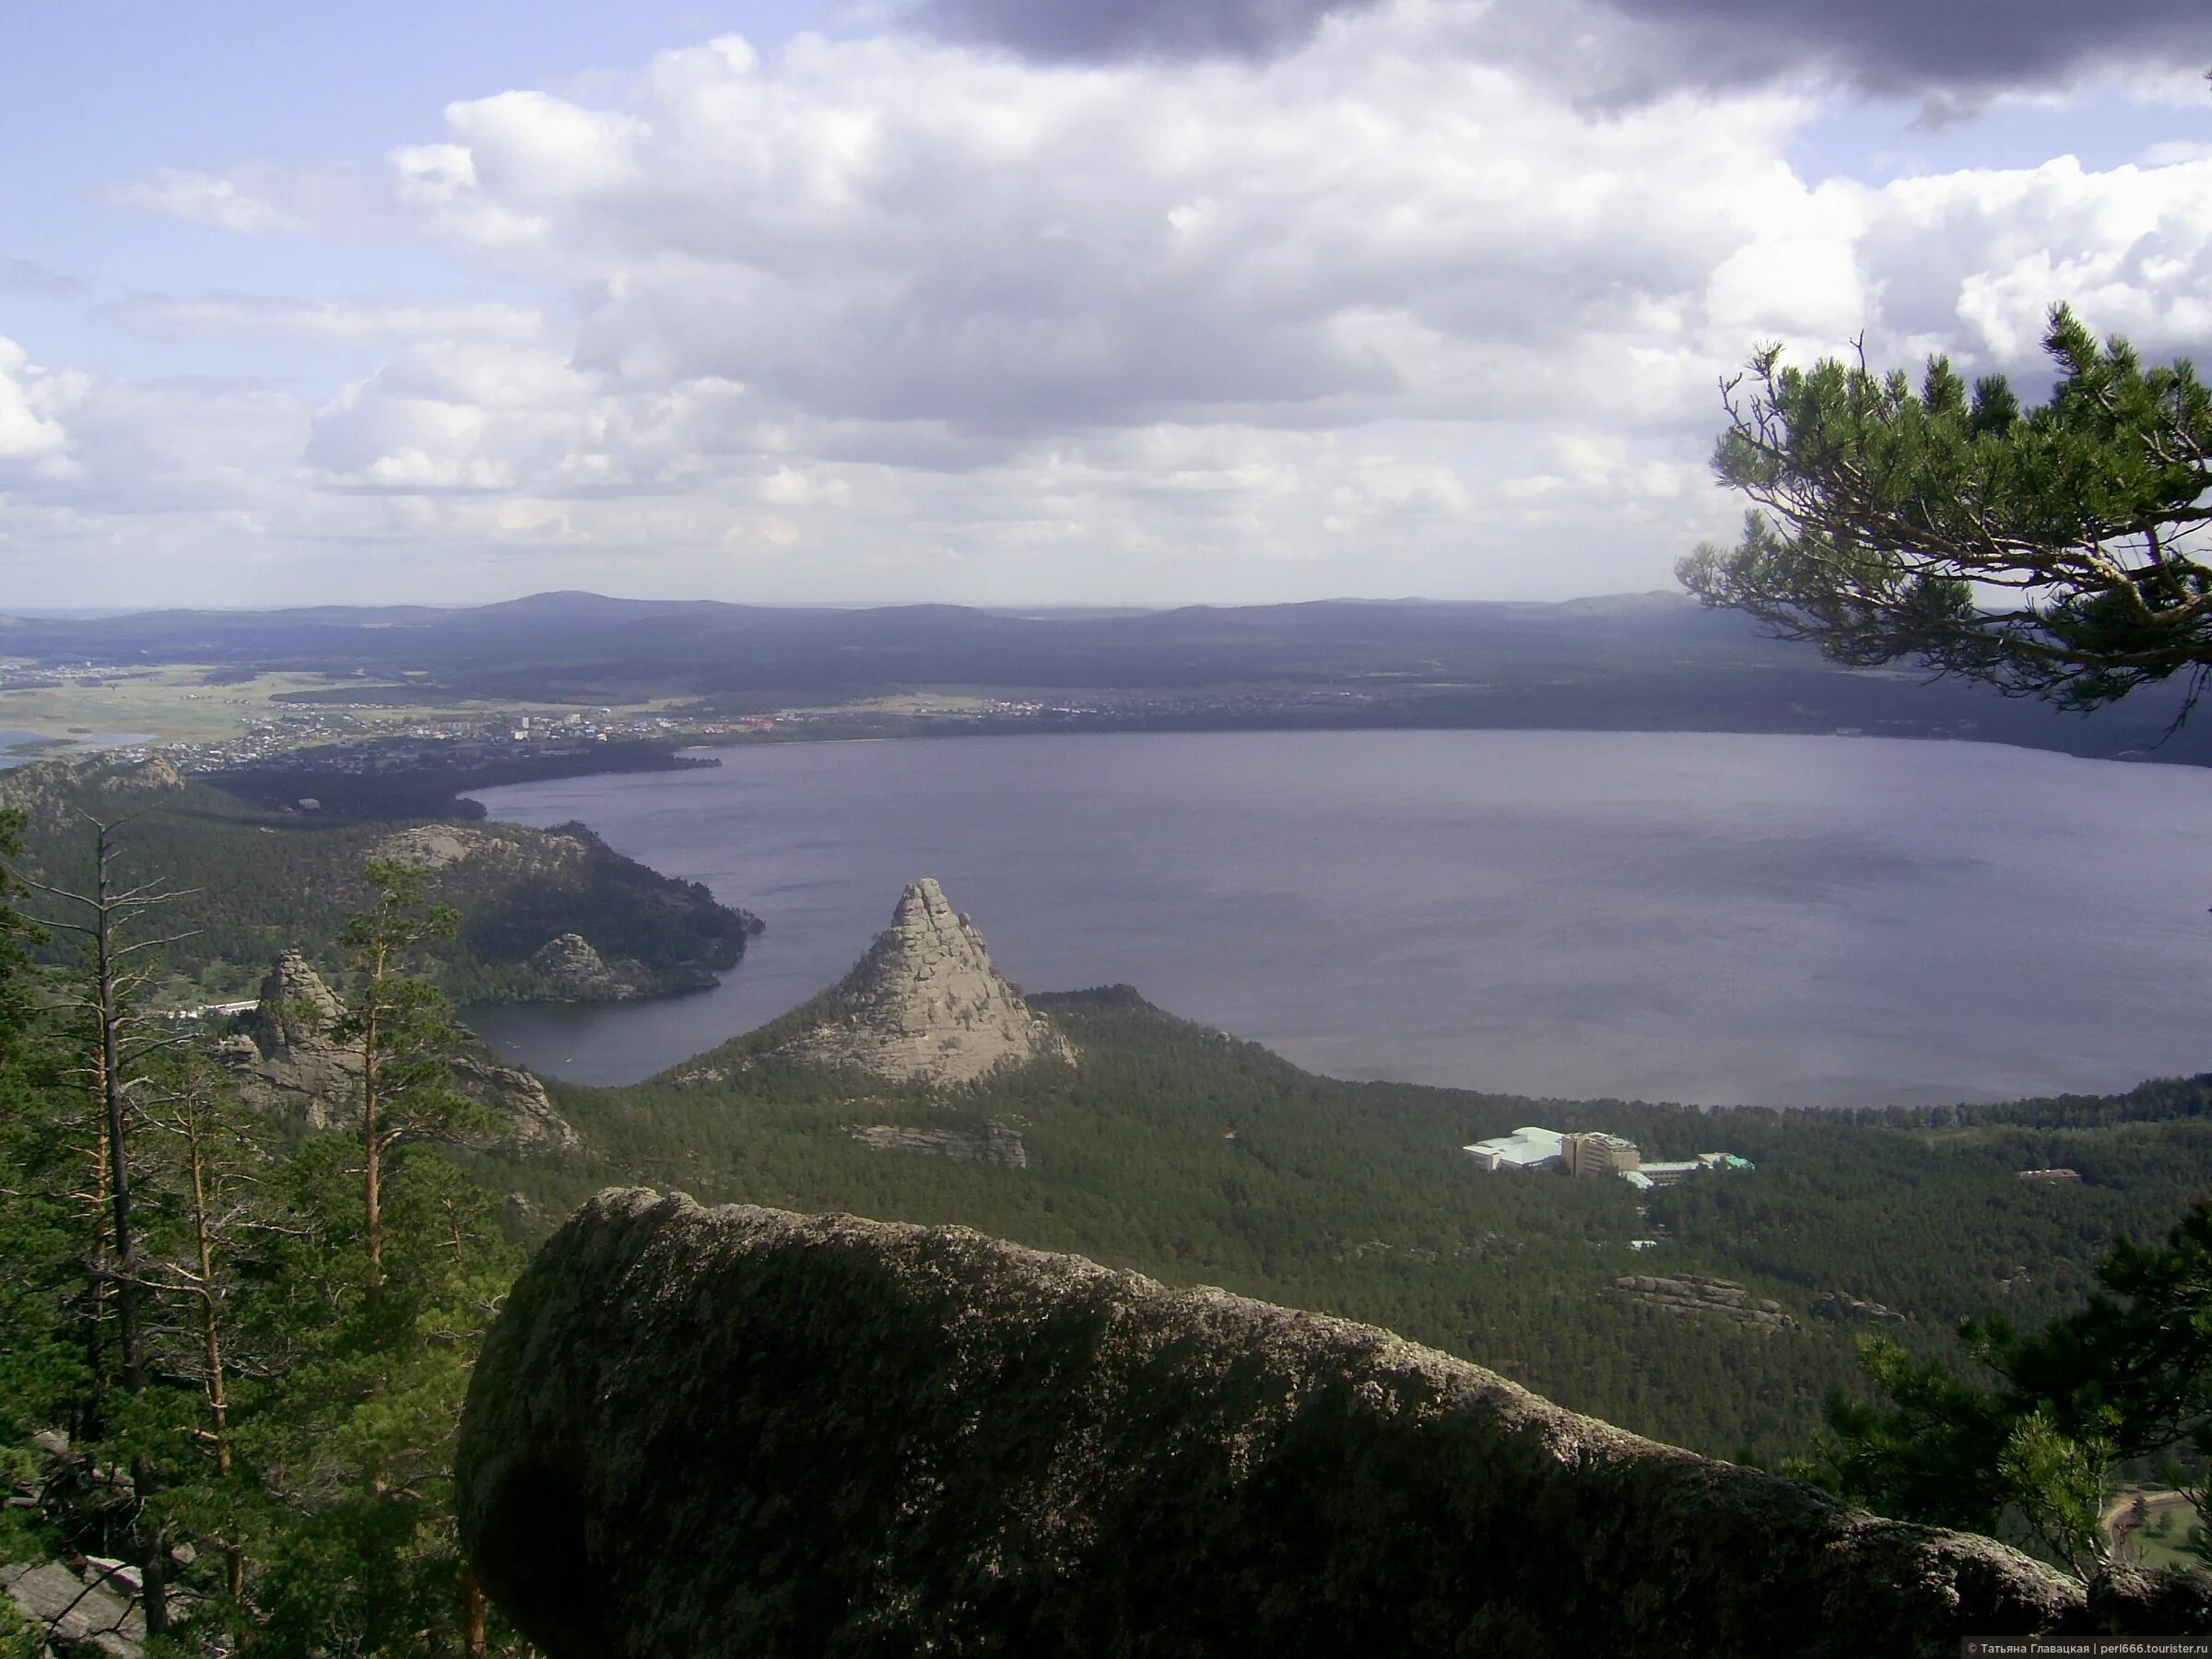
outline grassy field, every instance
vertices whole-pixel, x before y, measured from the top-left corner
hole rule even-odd
[[[0,728],[32,731],[47,737],[65,738],[96,733],[143,733],[165,741],[216,742],[242,733],[252,723],[270,719],[283,708],[269,701],[275,694],[322,686],[321,677],[304,674],[269,674],[231,685],[207,685],[208,670],[201,665],[175,665],[53,687],[0,688]]]
[[[2157,1489],[2140,1494],[2146,1508],[2142,1523],[2135,1525],[2128,1500],[2116,1501],[2109,1512],[2114,1524],[2109,1527],[2120,1559],[2145,1567],[2195,1566],[2203,1564],[2186,1548],[2187,1535],[2197,1523],[2196,1511],[2176,1492]]]
[[[163,742],[212,743],[237,737],[256,724],[280,719],[322,716],[371,726],[482,718],[494,708],[506,714],[573,713],[575,705],[504,700],[492,703],[458,698],[384,706],[347,707],[350,693],[369,698],[386,687],[364,683],[357,688],[309,673],[267,673],[233,683],[211,683],[208,665],[179,663],[49,687],[0,688],[0,730],[29,731],[52,741],[124,733]],[[670,700],[625,706],[619,712],[628,717],[659,713]],[[319,694],[310,701],[278,701],[279,696],[301,693]]]

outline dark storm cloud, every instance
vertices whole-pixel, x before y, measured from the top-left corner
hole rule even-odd
[[[1265,59],[1299,46],[1333,13],[1372,10],[1381,0],[923,0],[911,16],[924,30],[948,39],[1000,44],[1036,61],[1084,61],[1223,56]]]
[[[1470,14],[1469,45],[1477,54],[1521,58],[1597,96],[1649,97],[1681,85],[1735,86],[1814,69],[1878,95],[1971,95],[2054,83],[2080,67],[2105,62],[2165,62],[2212,68],[2212,8],[2200,0],[1451,0]],[[1371,12],[1385,0],[917,0],[908,21],[944,39],[996,44],[1032,60],[1059,62],[1222,57],[1265,60],[1301,46],[1330,17]],[[1630,26],[1610,40],[1572,26],[1609,16]]]
[[[1612,10],[1690,47],[1668,66],[1690,78],[1748,79],[1805,67],[1825,69],[1868,91],[1884,94],[1974,93],[2052,84],[2080,67],[2105,62],[2165,62],[2212,69],[2212,9],[2202,0],[2107,0],[2092,6],[2080,0],[1608,0]]]

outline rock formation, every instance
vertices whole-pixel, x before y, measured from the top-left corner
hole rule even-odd
[[[1863,1300],[1837,1290],[1823,1291],[1811,1304],[1810,1311],[1815,1316],[1838,1323],[1865,1324],[1908,1323],[1908,1315],[1879,1303]]]
[[[826,1653],[1297,1656],[1477,1654],[1491,1658],[1954,1655],[1961,1636],[2212,1629],[2212,1580],[2120,1572],[2089,1588],[1991,1540],[1868,1517],[1798,1484],[1656,1444],[1557,1408],[1488,1371],[1375,1329],[1199,1288],[1184,1290],[955,1230],[900,1227],[613,1191],[588,1204],[538,1253],[488,1336],[471,1385],[455,1469],[461,1534],[482,1583],[550,1659],[794,1659]]]
[[[507,1130],[500,1139],[510,1149],[527,1150],[576,1147],[582,1139],[552,1104],[541,1082],[528,1071],[499,1063],[488,1051],[480,1048],[457,1054],[452,1062],[456,1088],[499,1111],[506,1119]]]
[[[43,1628],[46,1653],[97,1653],[114,1659],[140,1659],[147,1631],[134,1571],[119,1562],[90,1560],[77,1572],[60,1561],[0,1565],[0,1587],[22,1617]]]
[[[300,951],[283,951],[261,982],[256,1007],[241,1021],[243,1040],[234,1039],[218,1051],[249,1099],[264,1109],[300,1117],[312,1129],[330,1129],[359,1109],[359,1064],[331,1034],[342,1010],[338,999]]]
[[[570,931],[549,940],[532,956],[529,966],[547,980],[558,995],[566,1000],[599,1002],[634,999],[645,994],[644,973],[635,963],[625,963],[618,969],[606,960],[582,935]]]
[[[413,826],[385,838],[375,848],[373,856],[434,871],[443,870],[478,854],[514,856],[515,847],[476,828],[442,822]],[[546,846],[564,862],[578,862],[582,851],[558,838],[546,837]]]
[[[1741,1284],[1707,1276],[1685,1274],[1670,1277],[1641,1275],[1622,1276],[1614,1280],[1615,1289],[1668,1312],[1718,1314],[1752,1328],[1773,1330],[1796,1328],[1798,1322],[1771,1299],[1754,1299]]]
[[[1029,1153],[1018,1129],[1002,1121],[989,1121],[971,1125],[930,1128],[881,1124],[853,1127],[850,1134],[856,1142],[877,1150],[918,1152],[944,1157],[955,1161],[981,1163],[1000,1168],[1028,1169]]]
[[[246,1029],[258,1046],[267,1053],[284,1053],[327,1043],[329,1030],[341,1016],[340,1001],[299,951],[288,949],[280,954],[258,989],[256,1008],[246,1018]]]
[[[256,1008],[241,1020],[241,1033],[218,1045],[216,1052],[248,1101],[265,1112],[299,1117],[313,1129],[328,1129],[359,1120],[360,1067],[357,1053],[331,1035],[341,1011],[339,1000],[299,951],[282,953],[262,982]],[[538,1079],[526,1072],[500,1063],[478,1044],[457,1055],[453,1066],[456,1087],[500,1112],[510,1125],[502,1140],[513,1148],[576,1146],[581,1138],[552,1105]]]
[[[935,880],[924,878],[907,886],[887,927],[842,982],[794,1015],[794,1029],[776,1041],[769,1053],[811,1064],[856,1068],[894,1079],[946,1084],[972,1081],[1003,1065],[1017,1065],[1047,1057],[1072,1062],[1076,1051],[1045,1018],[1032,1011],[992,963],[983,941],[966,916],[955,912]]]

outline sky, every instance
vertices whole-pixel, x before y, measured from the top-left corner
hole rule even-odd
[[[2040,335],[2053,301],[2163,361],[2212,342],[2212,8],[2194,0],[744,0],[699,6],[335,0],[8,0],[0,28],[0,608],[488,601],[553,589],[775,603],[935,601],[1007,606],[1266,602],[1335,596],[1545,599],[1671,587],[1674,560],[1742,515],[1708,470],[1725,376],[1760,343],[1915,367],[1932,352],[2047,390]]]

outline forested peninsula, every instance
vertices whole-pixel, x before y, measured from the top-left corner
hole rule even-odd
[[[620,1000],[705,986],[737,963],[761,919],[719,901],[701,885],[665,877],[615,852],[582,823],[547,830],[481,823],[466,813],[347,813],[337,803],[275,806],[249,800],[157,761],[121,766],[95,760],[41,762],[0,773],[0,807],[24,816],[23,873],[69,886],[85,877],[91,819],[128,824],[118,841],[122,874],[166,873],[180,892],[166,912],[163,1000],[179,1009],[252,997],[276,956],[289,948],[328,961],[347,918],[368,899],[359,873],[369,861],[387,857],[428,869],[434,896],[465,918],[456,937],[430,943],[426,972],[456,1003]],[[58,960],[58,942],[42,953]]]

